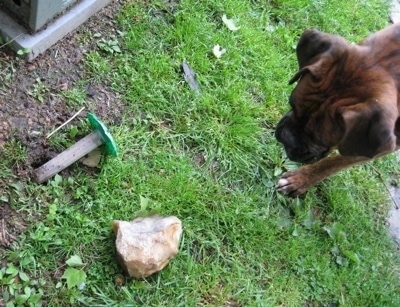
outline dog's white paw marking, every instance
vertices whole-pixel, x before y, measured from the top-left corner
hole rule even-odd
[[[286,179],[283,178],[279,179],[279,180],[277,184],[277,187],[280,188],[281,188],[288,185],[289,183],[290,182]]]

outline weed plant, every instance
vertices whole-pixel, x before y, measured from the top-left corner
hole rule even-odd
[[[86,65],[92,79],[107,78],[115,92],[119,92],[126,105],[121,124],[110,128],[121,153],[118,159],[104,159],[98,174],[90,175],[76,167],[72,177],[55,176],[46,186],[25,182],[23,190],[8,186],[1,200],[8,203],[13,195],[12,208],[28,217],[30,224],[11,249],[1,251],[4,266],[0,271],[0,288],[7,306],[201,306],[400,306],[399,260],[385,224],[389,204],[384,181],[397,180],[399,169],[394,155],[373,163],[353,168],[324,181],[301,198],[290,199],[276,193],[274,186],[281,173],[298,165],[288,161],[274,137],[274,128],[279,119],[288,109],[288,97],[292,87],[286,84],[297,69],[295,46],[303,30],[311,27],[343,36],[354,42],[387,25],[389,4],[382,0],[325,1],[281,0],[270,1],[244,0],[127,1],[118,17],[119,33],[111,42],[99,36],[98,49],[87,54]],[[131,220],[150,211],[180,217],[184,230],[178,254],[164,270],[144,280],[134,280],[125,276],[116,261],[111,223],[114,219]],[[9,170],[14,157],[23,157],[23,148],[9,144],[2,153],[0,176],[12,176]],[[180,65],[184,60],[196,73],[200,88],[199,96],[190,89],[182,76]],[[240,30],[230,31],[221,20],[224,13]],[[217,43],[227,51],[219,58],[214,57],[212,50]],[[79,92],[70,91],[70,95],[79,103]]]

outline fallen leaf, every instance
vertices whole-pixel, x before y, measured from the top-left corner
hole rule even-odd
[[[223,13],[222,20],[224,23],[229,29],[229,30],[233,31],[237,31],[240,27],[236,27],[234,23],[233,19],[228,19],[225,13],[224,15]]]
[[[185,80],[189,85],[189,86],[192,90],[196,92],[196,94],[200,94],[199,85],[196,76],[195,72],[189,67],[187,63],[183,62],[182,61],[181,67],[183,72],[183,76]]]
[[[222,47],[218,44],[214,46],[212,51],[215,56],[215,57],[220,58],[225,52],[226,54],[226,49],[220,48]]]

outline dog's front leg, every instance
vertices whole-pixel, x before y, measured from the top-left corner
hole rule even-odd
[[[323,159],[313,164],[303,166],[296,170],[286,172],[281,177],[276,186],[277,190],[282,193],[289,196],[297,196],[302,194],[322,180],[339,171],[360,163],[367,161],[372,159],[364,157],[343,156],[339,154],[334,156]]]

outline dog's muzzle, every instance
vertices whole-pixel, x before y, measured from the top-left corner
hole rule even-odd
[[[287,157],[293,161],[303,163],[313,163],[325,157],[329,152],[329,148],[315,144],[304,132],[304,128],[305,124],[300,121],[295,120],[291,111],[281,119],[276,128],[275,135],[276,139],[284,146]]]

